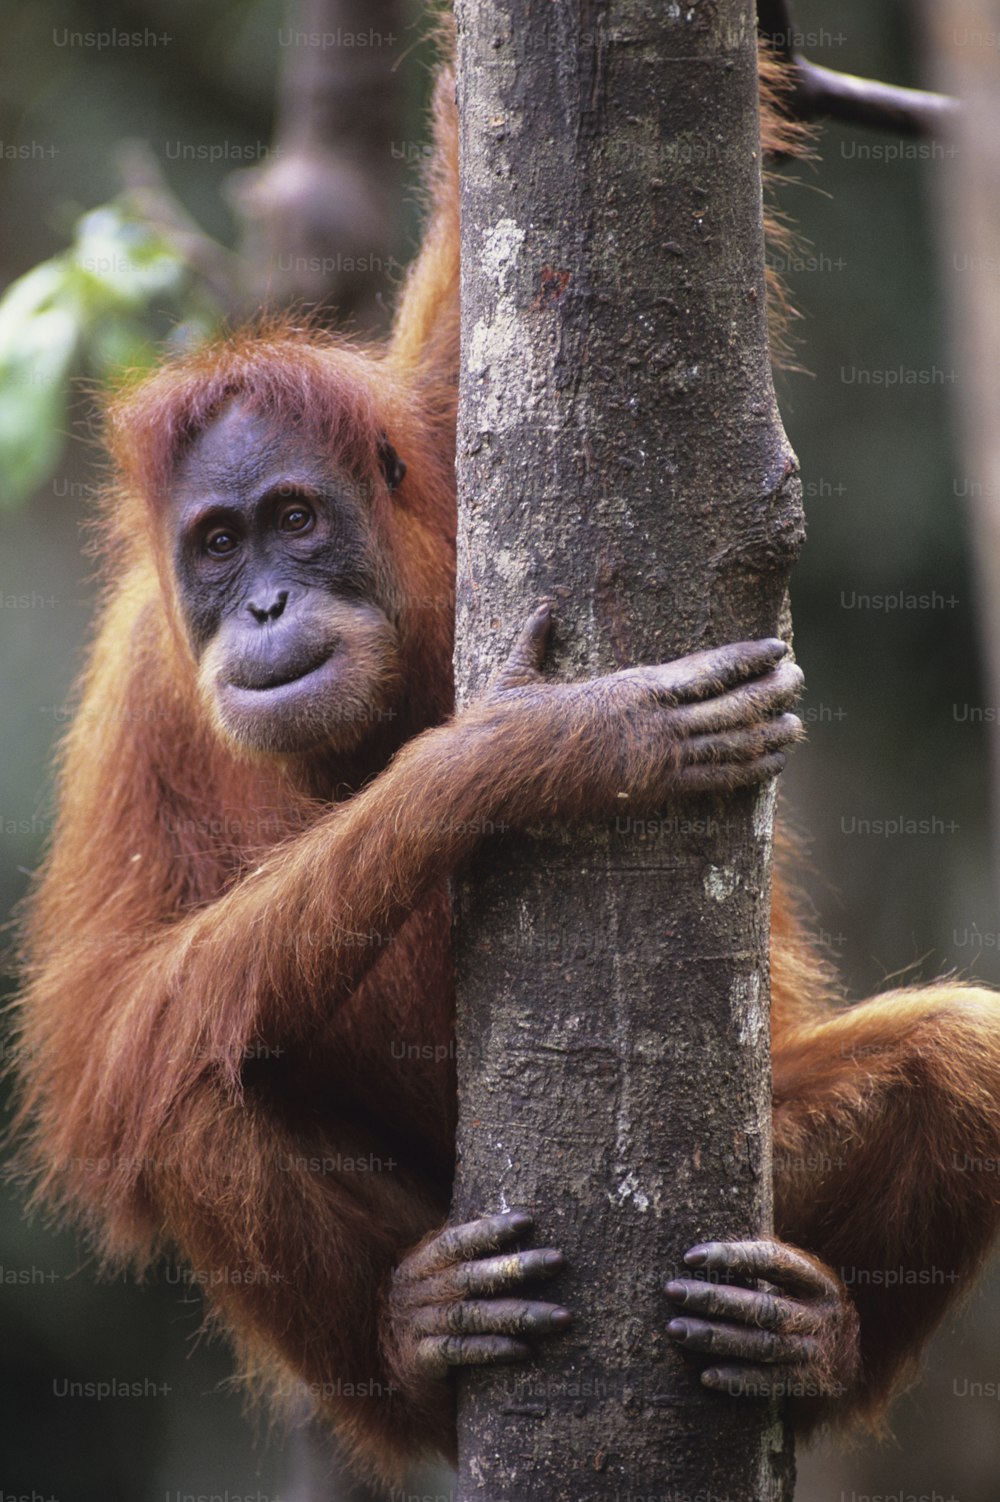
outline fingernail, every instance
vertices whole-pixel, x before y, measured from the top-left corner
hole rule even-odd
[[[684,1256],[684,1262],[689,1266],[703,1266],[707,1263],[708,1255],[704,1250],[698,1249],[690,1249]]]
[[[665,1287],[665,1292],[667,1296],[675,1300],[682,1300],[686,1298],[686,1290],[683,1284],[676,1282],[668,1282]]]
[[[562,1328],[572,1323],[573,1316],[569,1310],[562,1308],[558,1308],[553,1311],[550,1316],[550,1324],[555,1328]]]
[[[543,1265],[548,1268],[555,1268],[564,1265],[565,1259],[562,1253],[557,1251],[551,1251],[545,1254]]]
[[[668,1334],[675,1338],[682,1338],[686,1336],[688,1329],[686,1322],[680,1319],[676,1319],[669,1322],[667,1329]]]

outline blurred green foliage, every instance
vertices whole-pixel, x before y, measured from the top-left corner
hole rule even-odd
[[[62,456],[71,383],[80,375],[92,376],[103,384],[123,370],[150,366],[156,357],[155,328],[149,316],[151,307],[167,305],[178,321],[172,343],[187,343],[206,336],[216,326],[222,311],[206,288],[196,279],[178,251],[156,231],[113,202],[84,214],[76,226],[72,246],[13,281],[0,300],[0,472],[4,477],[0,503],[20,504],[53,475]]]

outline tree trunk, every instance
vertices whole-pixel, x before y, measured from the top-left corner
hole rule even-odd
[[[590,675],[774,631],[785,622],[785,584],[802,531],[794,464],[774,403],[767,350],[753,6],[746,0],[667,7],[626,0],[556,7],[548,0],[459,0],[463,195],[463,378],[459,444],[458,691],[466,702],[500,665],[521,622],[543,594],[559,600],[551,673]],[[719,802],[688,802],[651,821],[554,828],[494,841],[456,893],[461,1115],[455,1214],[462,1219],[503,1206],[534,1212],[536,1244],[562,1247],[571,1263],[551,1294],[574,1309],[575,1324],[528,1366],[473,1373],[461,1381],[459,1499],[583,1499],[659,1495],[772,1501],[789,1495],[792,1459],[774,1408],[706,1393],[671,1348],[663,1285],[694,1241],[756,1234],[770,1225],[767,929],[772,789]]]
[[[941,153],[945,160],[934,163],[933,182],[940,208],[936,219],[950,309],[953,352],[960,376],[956,393],[956,418],[972,539],[971,559],[975,577],[987,705],[1000,706],[1000,400],[996,376],[997,352],[1000,347],[1000,167],[996,145],[1000,128],[997,7],[985,9],[966,0],[923,0],[928,67],[933,82],[963,101]],[[992,766],[993,852],[995,884],[1000,891],[1000,733],[995,723],[990,726]]]
[[[408,143],[393,140],[402,113],[400,75],[394,66],[406,47],[400,0],[289,0],[279,38],[281,60],[273,151],[262,165],[231,174],[227,186],[240,215],[253,296],[275,307],[301,302],[324,310],[341,328],[351,320],[365,334],[384,327],[401,271],[400,263],[385,251],[395,241],[401,185],[400,159]]]

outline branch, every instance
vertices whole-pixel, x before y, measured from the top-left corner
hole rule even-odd
[[[779,57],[790,66],[793,84],[786,105],[793,117],[805,120],[826,117],[909,136],[932,137],[946,134],[961,111],[960,102],[945,95],[898,86],[839,72],[811,62],[793,49],[796,31],[786,0],[762,0],[758,7],[758,31]]]
[[[244,260],[204,232],[171,191],[154,154],[145,142],[132,141],[124,144],[118,151],[119,169],[128,201],[140,218],[154,227],[177,251],[210,288],[230,316],[239,311],[245,299],[247,270]]]
[[[961,111],[960,102],[944,95],[885,83],[831,70],[797,55],[793,57],[794,77],[790,106],[796,117],[807,120],[822,116],[915,137],[935,137],[946,133]]]

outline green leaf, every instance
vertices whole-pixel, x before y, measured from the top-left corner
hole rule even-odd
[[[0,343],[0,474],[4,475],[0,500],[9,505],[23,501],[37,485],[42,483],[56,463],[62,448],[66,390],[78,343],[78,325],[71,314],[57,307],[31,313],[25,300],[20,321],[6,307],[2,311],[8,315]]]
[[[181,325],[185,339],[209,332],[217,317],[214,300],[192,275],[183,258],[155,228],[132,217],[115,202],[82,215],[73,244],[66,251],[33,269],[10,285],[0,301],[0,502],[12,504],[23,501],[55,468],[63,447],[65,418],[71,378],[84,365],[104,380],[122,370],[148,367],[157,356],[153,330],[144,318],[161,298],[172,304],[186,319]]]
[[[148,226],[126,217],[117,205],[111,204],[87,213],[77,226],[77,239],[69,254],[70,264],[83,276],[86,293],[94,312],[120,308],[141,311],[156,297],[179,292],[187,276],[187,268],[181,256]]]

